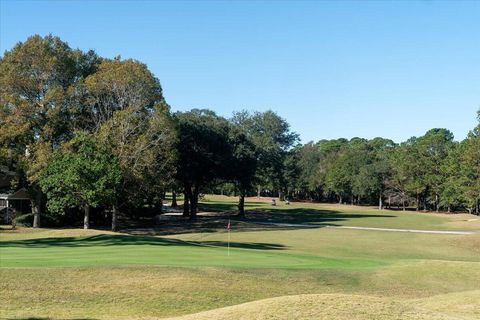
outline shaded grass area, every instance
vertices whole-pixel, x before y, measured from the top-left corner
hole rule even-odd
[[[289,206],[279,201],[276,207],[270,205],[269,199],[264,199],[260,201],[256,198],[248,198],[246,204],[247,213],[245,221],[268,221],[273,222],[328,225],[336,225],[385,228],[400,228],[434,230],[480,230],[480,217],[466,214],[443,214],[390,210],[379,210],[375,207],[299,202],[292,202]],[[236,211],[237,198],[214,195],[206,195],[200,206],[203,211],[220,212],[228,211],[232,213]]]
[[[238,209],[236,199],[232,197],[212,196],[205,196],[199,204],[199,210],[203,211],[212,212],[216,212],[235,211]],[[265,202],[248,200],[245,203],[245,209],[247,210],[251,209],[268,208],[269,204]],[[219,200],[211,200],[212,197]],[[217,198],[220,197],[220,199]]]
[[[271,209],[264,209],[250,212],[246,214],[246,218],[252,222],[261,221],[298,224],[343,225],[350,220],[360,219],[364,220],[369,219],[375,219],[382,218],[387,219],[398,218],[398,216],[385,214],[346,213],[337,211],[316,209],[291,208],[281,210]]]
[[[227,247],[227,242],[223,241],[185,241],[174,239],[154,237],[144,236],[116,235],[106,235],[100,234],[95,236],[85,237],[55,237],[32,239],[4,241],[0,241],[0,248],[47,248],[51,247],[74,248],[100,247],[107,246],[180,246],[184,247],[201,246]],[[263,250],[276,250],[283,249],[285,246],[279,244],[263,243],[253,243],[245,242],[239,243],[231,241],[230,246],[233,248],[237,248]]]

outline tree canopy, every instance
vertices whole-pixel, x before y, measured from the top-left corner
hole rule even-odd
[[[245,197],[253,195],[315,201],[378,205],[379,209],[396,207],[405,209],[480,212],[480,122],[463,141],[456,141],[449,129],[435,128],[398,144],[387,138],[379,137],[370,140],[361,138],[322,140],[301,144],[298,134],[291,131],[289,123],[274,111],[256,112],[239,111],[227,119],[206,108],[173,113],[164,97],[160,82],[142,61],[103,58],[91,50],[86,52],[73,48],[57,37],[35,35],[16,45],[0,58],[0,176],[9,180],[11,189],[27,188],[32,196],[34,218],[33,225],[39,227],[41,210],[59,216],[68,210],[83,212],[85,228],[89,226],[90,209],[111,215],[112,229],[117,230],[119,214],[129,219],[151,217],[162,213],[166,192],[184,192],[183,214],[195,220],[201,194],[222,189],[239,196],[238,214],[244,214]]]
[[[67,208],[81,208],[85,211],[84,222],[84,228],[88,229],[90,225],[89,214],[91,207],[112,206],[118,201],[119,193],[122,177],[122,173],[117,159],[106,151],[99,148],[90,135],[80,133],[71,140],[55,151],[51,161],[42,171],[39,179],[42,190],[48,197],[48,209],[55,213],[62,213]]]

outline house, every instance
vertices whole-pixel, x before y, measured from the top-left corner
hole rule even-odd
[[[24,188],[14,191],[11,190],[11,186],[10,181],[15,176],[15,172],[13,172],[4,166],[0,166],[0,223],[10,223],[12,218],[15,213],[25,214],[31,212],[31,199],[26,189]]]
[[[25,188],[23,188],[15,192],[9,193],[0,193],[0,218],[2,222],[6,223],[10,223],[13,216],[15,212],[23,214],[31,212],[31,199],[28,193]]]

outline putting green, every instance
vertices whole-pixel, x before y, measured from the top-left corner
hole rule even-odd
[[[215,241],[187,241],[162,237],[138,236],[115,234],[98,234],[87,237],[55,237],[35,239],[11,240],[0,241],[1,258],[0,267],[64,267],[149,265],[162,266],[193,267],[280,268],[294,269],[311,268],[359,268],[379,266],[385,264],[380,261],[363,258],[352,259],[328,257],[306,252],[291,251],[283,244],[252,242],[231,242],[229,250],[226,239]]]

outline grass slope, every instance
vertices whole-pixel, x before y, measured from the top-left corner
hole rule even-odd
[[[480,274],[479,236],[467,236],[403,234],[349,230],[313,229],[243,232],[232,233],[232,240],[245,247],[232,249],[231,256],[227,256],[225,247],[206,247],[190,245],[190,241],[216,245],[227,235],[218,233],[177,235],[169,237],[145,237],[78,230],[23,230],[1,234],[0,249],[0,293],[0,318],[25,317],[46,317],[54,319],[83,318],[107,319],[154,318],[182,315],[284,295],[337,293],[383,297],[399,301],[417,298],[412,303],[419,306],[428,303],[422,300],[439,294],[455,294],[461,310],[468,319],[473,302],[465,298],[464,293],[477,291]]]
[[[336,270],[332,269],[299,271],[266,269],[254,270],[245,270],[218,268],[160,268],[156,267],[100,268],[36,268],[18,269],[6,268],[0,269],[1,282],[0,291],[5,294],[0,295],[0,318],[27,318],[31,317],[59,319],[89,318],[96,319],[157,319],[165,317],[189,314],[279,296],[305,294],[340,294],[363,296],[366,300],[358,309],[369,309],[369,297],[380,298],[387,304],[391,301],[438,312],[447,312],[466,319],[475,319],[478,312],[478,291],[472,290],[473,282],[479,275],[475,271],[469,284],[459,280],[451,284],[452,276],[448,277],[442,286],[442,281],[434,276],[424,278],[426,270],[408,282],[408,274],[413,274],[421,265],[409,265],[393,272],[368,273],[351,270]],[[465,277],[468,269],[476,266],[444,263],[440,265],[430,264],[423,267],[430,267],[430,273],[435,274],[442,268],[462,268],[457,277]],[[449,299],[438,300],[438,292],[456,298],[448,305],[443,303]],[[338,305],[334,304],[329,307],[333,309]],[[272,311],[272,318],[278,315]]]
[[[222,320],[233,319],[244,320],[255,319],[259,320],[276,319],[282,320],[299,319],[325,319],[348,320],[382,320],[386,319],[407,320],[416,320],[431,319],[436,320],[459,319],[455,316],[424,308],[416,307],[409,303],[396,301],[391,299],[361,295],[329,294],[311,294],[305,295],[285,296],[256,301],[239,305],[217,309],[186,316],[173,318],[169,320],[206,320],[213,319]],[[480,298],[477,293],[474,298]]]

